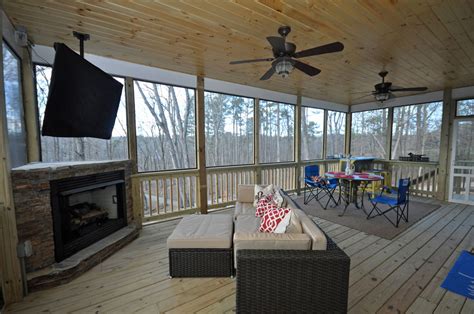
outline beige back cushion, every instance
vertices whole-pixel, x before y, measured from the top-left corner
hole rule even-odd
[[[297,208],[293,208],[297,217],[298,217],[300,222],[304,233],[308,235],[312,240],[312,250],[327,250],[327,239],[325,235],[322,231],[304,212]]]
[[[286,229],[286,232],[284,233],[303,233],[303,230],[300,222],[294,210],[292,209],[290,213],[291,213],[291,216],[289,224]]]
[[[255,194],[254,196],[255,185],[251,184],[239,184],[238,189],[237,202],[248,203],[253,203]]]

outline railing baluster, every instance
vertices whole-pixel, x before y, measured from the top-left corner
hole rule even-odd
[[[156,195],[156,202],[157,214],[161,213],[160,212],[159,199],[159,195],[158,191],[159,187],[158,181],[159,180],[155,179],[153,181],[155,185],[155,190],[154,188]]]
[[[150,210],[151,215],[152,215],[153,209],[152,203],[152,199],[151,184],[149,179],[148,181],[148,194],[149,198],[148,203]]]
[[[163,188],[163,198],[164,210],[166,214],[168,211],[168,195],[167,190],[168,186],[167,182],[167,178],[163,178],[162,180]]]

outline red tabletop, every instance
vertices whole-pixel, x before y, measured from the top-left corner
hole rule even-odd
[[[345,172],[327,172],[326,171],[325,176],[332,178],[361,181],[373,181],[384,180],[383,176],[373,174],[356,172],[352,175],[346,175]]]

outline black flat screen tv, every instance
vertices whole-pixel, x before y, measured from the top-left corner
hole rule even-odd
[[[110,139],[116,118],[121,96],[123,85],[108,74],[89,62],[62,43],[55,43],[54,47],[56,51],[49,92],[43,122],[42,135],[60,137],[91,137],[105,139]]]

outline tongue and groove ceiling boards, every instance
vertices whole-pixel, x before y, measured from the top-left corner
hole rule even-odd
[[[58,40],[78,50],[78,42],[72,35],[73,30],[91,34],[91,40],[86,43],[86,52],[141,64],[292,94],[299,94],[312,98],[349,104],[371,101],[372,97],[362,98],[356,92],[370,92],[379,80],[378,73],[382,70],[390,71],[390,81],[399,86],[427,86],[430,91],[474,85],[474,2],[469,0],[378,0],[349,0],[345,1],[301,0],[284,1],[274,0],[191,0],[129,1],[4,0],[4,9],[15,25],[26,27],[30,39],[36,44],[50,46]],[[267,81],[258,80],[268,68],[267,63],[228,65],[233,60],[272,57],[272,52],[265,37],[278,35],[276,31],[280,25],[291,25],[292,31],[288,37],[300,50],[340,40],[345,47],[342,52],[305,58],[305,62],[323,71],[317,76],[309,77],[295,70],[286,80],[276,75]],[[407,92],[400,96],[414,94]]]

